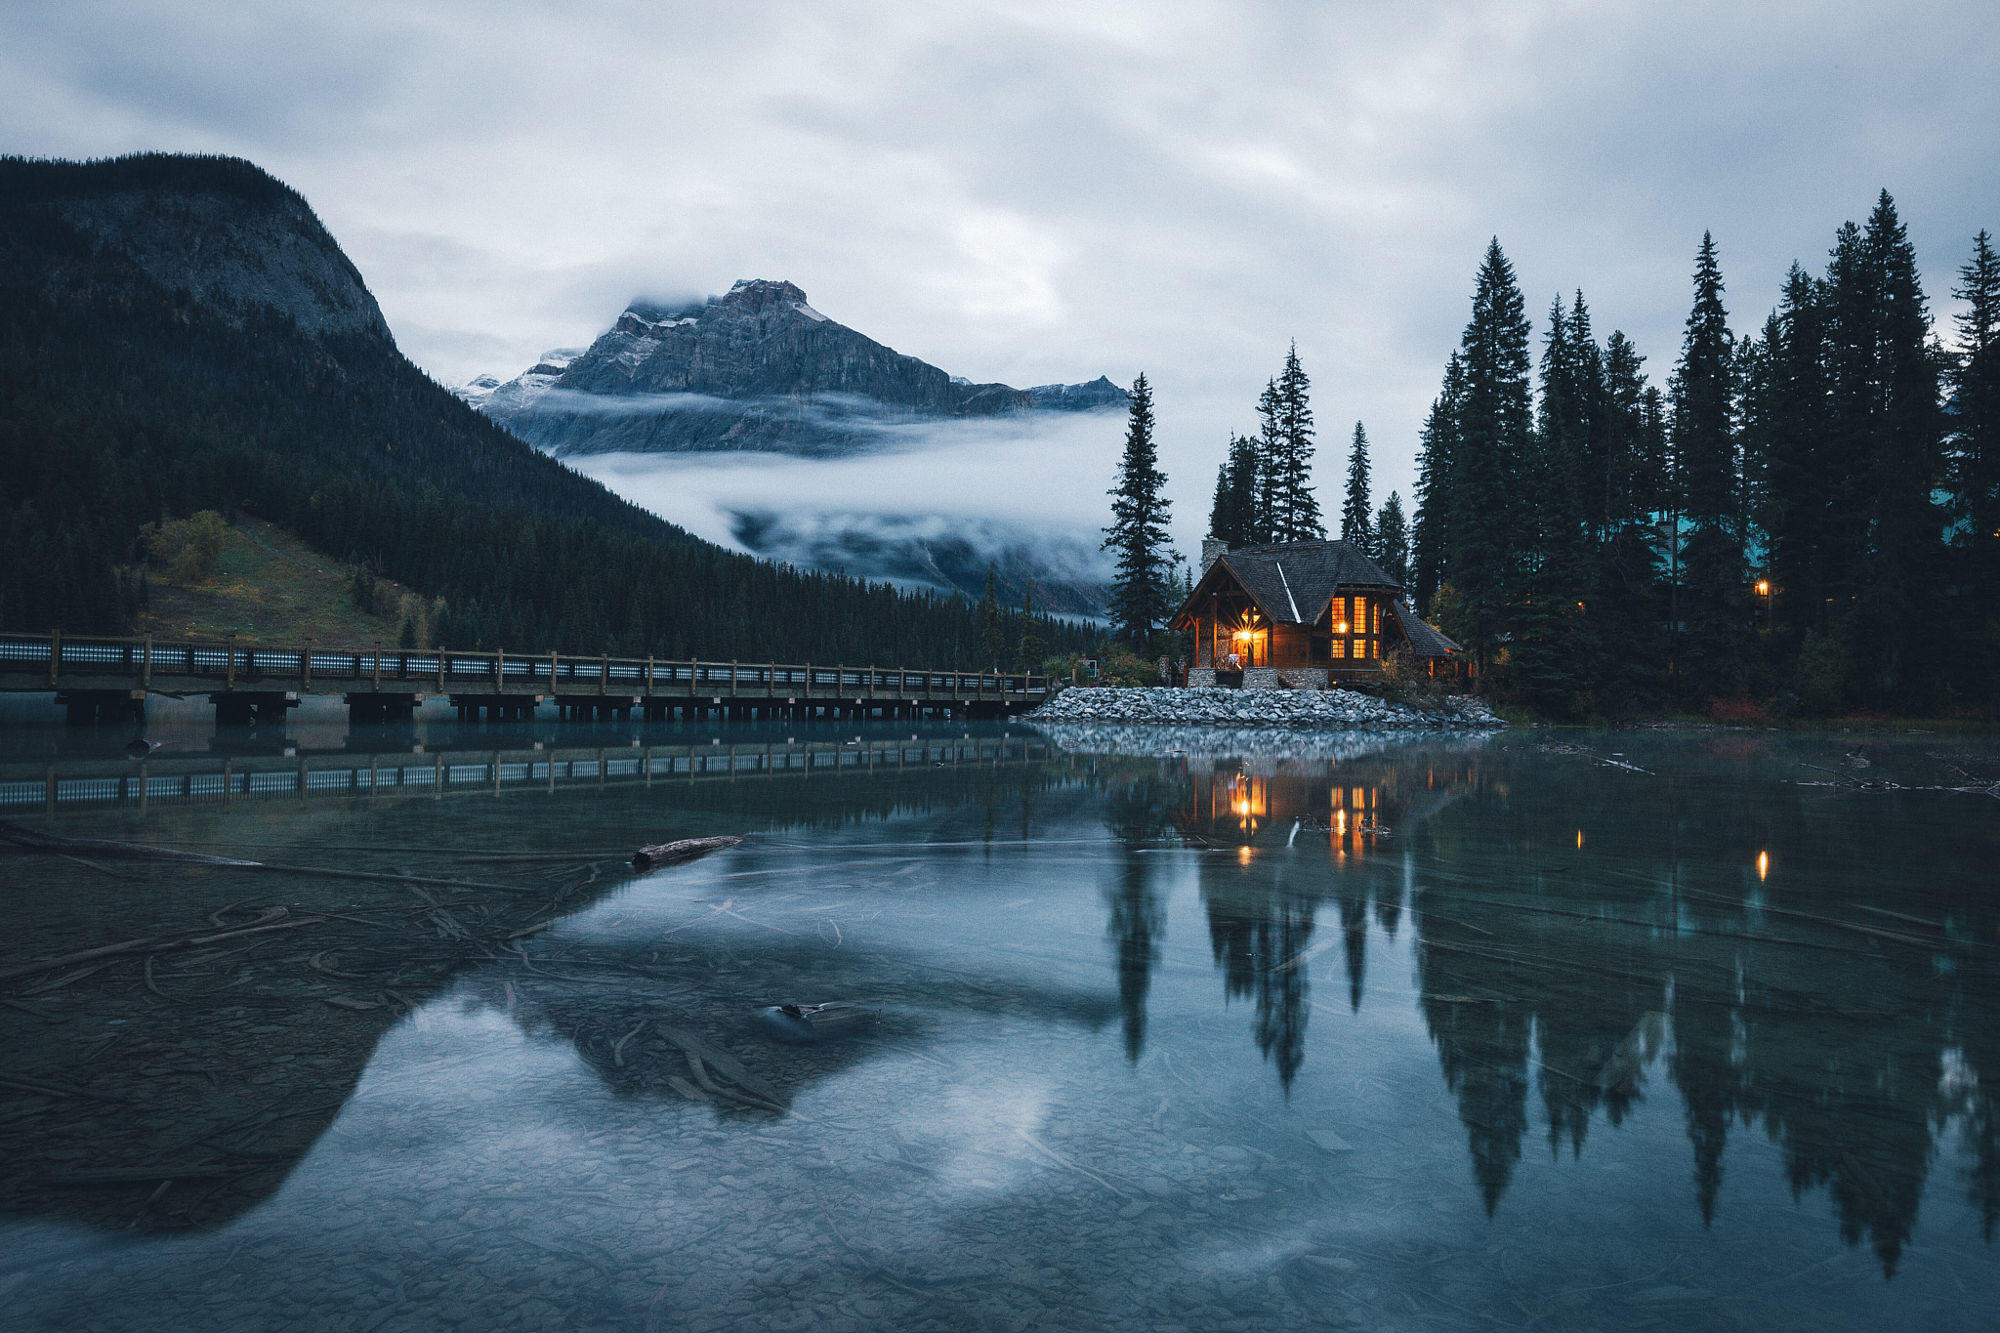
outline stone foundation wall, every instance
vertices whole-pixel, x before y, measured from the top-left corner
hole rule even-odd
[[[1242,686],[1243,690],[1276,690],[1286,687],[1276,668],[1247,668],[1244,673]]]
[[[1321,690],[1329,687],[1329,672],[1323,668],[1277,668],[1277,673],[1287,687],[1294,689],[1309,690]]]
[[[1213,668],[1205,667],[1198,667],[1189,669],[1187,684],[1189,688],[1211,688],[1216,686],[1216,673]]]

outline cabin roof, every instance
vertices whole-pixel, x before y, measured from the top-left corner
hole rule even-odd
[[[1401,595],[1403,588],[1355,544],[1332,539],[1244,547],[1221,554],[1204,574],[1171,623],[1190,625],[1203,602],[1224,578],[1241,588],[1272,623],[1308,626],[1318,621],[1340,589],[1392,593],[1396,616],[1418,656],[1442,657],[1460,649],[1454,642],[1421,619]]]
[[[1462,650],[1461,646],[1419,616],[1408,601],[1399,597],[1394,602],[1395,613],[1410,642],[1412,651],[1420,657],[1445,657]]]
[[[1196,601],[1210,591],[1219,572],[1224,572],[1251,597],[1261,611],[1274,623],[1309,625],[1320,617],[1340,587],[1401,592],[1401,587],[1358,547],[1340,540],[1320,540],[1237,548],[1221,555],[1204,575],[1179,615],[1192,614]]]

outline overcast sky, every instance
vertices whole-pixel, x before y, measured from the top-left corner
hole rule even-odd
[[[1836,226],[1891,190],[1910,228],[1938,314],[1979,227],[2000,228],[2000,3],[1458,3],[916,5],[508,3],[66,3],[10,6],[0,54],[0,150],[71,158],[156,148],[242,154],[301,190],[365,274],[406,353],[444,382],[523,369],[543,348],[587,343],[635,293],[712,293],[747,275],[794,280],[823,313],[957,374],[1020,384],[1150,374],[1184,543],[1199,533],[1227,429],[1251,425],[1255,396],[1294,338],[1315,385],[1323,505],[1337,511],[1346,436],[1363,419],[1376,448],[1378,494],[1409,486],[1417,429],[1466,316],[1472,276],[1487,237],[1497,234],[1517,267],[1539,332],[1551,296],[1582,286],[1602,334],[1624,327],[1662,380],[1676,353],[1693,254],[1704,227],[1717,235],[1737,329],[1760,323],[1791,260],[1819,267]],[[1119,440],[1103,442],[1106,481]]]

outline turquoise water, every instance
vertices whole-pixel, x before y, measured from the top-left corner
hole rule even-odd
[[[2000,1285],[2000,969],[1998,749],[1986,740],[1729,732],[1388,738],[1145,730],[1039,732],[465,728],[180,739],[138,767],[102,740],[17,728],[0,783],[28,827],[230,854],[300,870],[5,856],[12,910],[0,976],[0,1324],[10,1328],[1439,1327],[1988,1327]],[[809,1045],[778,1040],[765,1005],[857,1001],[880,1016]],[[740,847],[642,876],[619,863],[641,841],[743,833]],[[22,970],[112,943],[126,951]]]

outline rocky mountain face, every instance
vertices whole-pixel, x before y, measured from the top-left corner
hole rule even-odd
[[[65,162],[8,162],[9,184],[20,191],[18,202],[43,208],[77,234],[126,263],[167,292],[185,292],[193,302],[238,326],[275,311],[312,336],[360,334],[393,342],[387,323],[361,275],[299,194],[249,164],[235,159],[150,155],[79,167]],[[103,255],[78,253],[51,266],[50,286],[102,282]]]
[[[1128,394],[1109,380],[1021,389],[998,383],[973,384],[885,346],[813,309],[802,290],[788,281],[744,280],[722,296],[677,305],[636,299],[587,350],[549,352],[531,369],[505,384],[485,375],[458,390],[463,399],[522,437],[555,454],[753,450],[812,455],[844,452],[867,445],[899,425],[1052,411],[1073,412],[1125,407]]]

